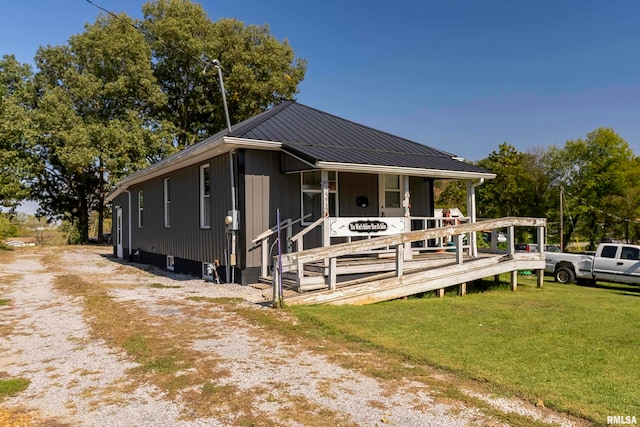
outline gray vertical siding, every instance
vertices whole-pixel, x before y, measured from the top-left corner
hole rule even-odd
[[[231,206],[231,196],[229,166],[229,155],[227,154],[210,159],[211,201],[211,229],[200,229],[200,166],[206,162],[184,168],[131,187],[133,211],[132,219],[134,248],[149,252],[168,255],[201,262],[210,261],[215,258],[224,259],[224,249],[226,249],[226,228],[223,220]],[[164,181],[167,177],[171,179],[171,205],[170,210],[171,228],[164,228]],[[137,194],[141,189],[144,193],[144,228],[138,228],[137,214],[138,204]]]
[[[354,173],[339,173],[338,180],[339,215],[342,217],[377,217],[379,213],[378,204],[379,195],[378,188],[378,175],[374,174]],[[357,206],[356,199],[361,196],[368,197],[369,201],[368,207],[364,208]]]
[[[243,166],[244,172],[240,180],[244,186],[241,197],[243,205],[242,210],[242,217],[246,258],[244,266],[249,267],[259,267],[261,260],[261,249],[253,246],[252,240],[259,234],[276,224],[276,209],[280,209],[281,221],[289,218],[294,220],[300,218],[300,174],[281,174],[281,153],[272,151],[245,150],[243,154],[244,158]]]

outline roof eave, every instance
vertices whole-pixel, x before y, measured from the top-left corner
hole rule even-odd
[[[390,166],[367,164],[360,164],[318,161],[317,168],[345,172],[381,173],[417,176],[433,178],[448,179],[477,179],[481,178],[488,179],[494,179],[497,174],[490,173],[474,172],[447,170],[427,169],[404,167]]]
[[[281,146],[280,142],[256,140],[233,137],[224,136],[204,143],[199,147],[193,147],[193,149],[187,149],[147,167],[125,178],[117,183],[113,191],[107,195],[105,201],[110,202],[127,189],[134,185],[166,174],[185,167],[202,162],[206,160],[233,150],[239,148],[253,148],[265,150],[279,150]]]

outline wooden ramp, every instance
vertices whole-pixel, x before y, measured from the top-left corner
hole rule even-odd
[[[454,262],[436,267],[408,270],[400,277],[371,278],[361,283],[352,284],[346,283],[334,290],[326,290],[297,295],[286,298],[286,305],[321,304],[330,304],[339,305],[344,304],[361,305],[374,303],[399,298],[420,293],[454,286],[507,272],[529,269],[544,269],[545,262],[543,253],[516,253],[511,255],[498,255],[467,260],[462,265]]]
[[[544,241],[545,219],[510,217],[434,229],[415,231],[354,242],[350,242],[284,254],[278,260],[282,268],[276,268],[272,280],[274,292],[274,306],[305,304],[367,304],[389,300],[434,290],[439,290],[507,272],[512,272],[511,280],[513,288],[517,287],[517,270],[536,270],[538,274],[538,286],[542,286],[542,275],[545,265],[545,259],[541,244],[538,252],[515,253],[514,236],[514,226],[536,227],[538,241]],[[506,254],[481,254],[473,250],[475,233],[488,229],[500,229],[507,228],[508,240]],[[451,238],[454,244],[451,252],[436,254],[432,253],[425,257],[414,254],[412,242],[437,239]],[[393,249],[395,256],[389,259],[376,259],[371,257],[372,252],[384,247]],[[294,286],[288,288],[307,293],[282,295],[283,287],[275,285],[285,281]],[[340,275],[361,274],[356,280],[339,280]],[[466,255],[462,236],[467,236],[472,243]]]

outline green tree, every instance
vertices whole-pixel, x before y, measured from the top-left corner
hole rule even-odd
[[[3,207],[13,210],[19,202],[28,196],[28,190],[25,183],[30,164],[26,155],[28,133],[30,125],[29,116],[30,104],[32,100],[30,85],[32,74],[31,68],[27,65],[18,63],[14,56],[5,55],[0,61],[0,213]]]
[[[141,25],[153,50],[155,74],[168,99],[160,113],[162,117],[173,122],[178,131],[177,139],[180,146],[188,146],[227,127],[224,112],[217,71],[212,64],[213,59],[218,59],[224,70],[224,84],[227,94],[228,108],[232,124],[244,120],[294,96],[297,92],[306,70],[306,61],[297,58],[287,41],[281,42],[269,33],[269,26],[246,26],[241,22],[234,19],[223,19],[214,23],[209,19],[201,5],[185,0],[159,0],[143,5],[144,19]]]
[[[527,154],[519,152],[516,148],[505,142],[499,145],[499,151],[494,151],[486,158],[479,161],[478,165],[495,173],[496,178],[487,182],[478,188],[478,216],[493,218],[511,216],[527,216],[530,212],[530,192],[533,187],[532,178],[527,167],[532,162]]]
[[[564,187],[566,196],[565,211],[573,221],[565,234],[565,242],[569,241],[571,234],[577,232],[586,237],[592,247],[602,238],[607,236],[612,223],[621,221],[617,218],[621,212],[628,216],[633,216],[635,211],[631,204],[621,210],[614,210],[616,206],[624,205],[623,201],[635,196],[637,177],[630,169],[637,166],[637,161],[626,141],[610,128],[599,128],[587,134],[586,139],[568,140],[563,148],[551,150],[549,158],[549,168],[554,170],[552,178],[555,185]]]
[[[148,164],[148,159],[167,154],[172,148],[171,127],[154,117],[152,112],[167,100],[155,80],[151,66],[151,51],[140,32],[134,29],[128,17],[122,15],[118,17],[100,16],[95,24],[86,26],[85,32],[71,37],[65,46],[40,48],[36,56],[36,64],[39,69],[35,77],[37,93],[36,107],[32,115],[35,130],[30,151],[39,164],[31,183],[32,198],[39,201],[41,212],[48,217],[66,219],[78,227],[78,241],[86,242],[88,238],[89,213],[94,209],[99,213],[99,231],[102,235],[104,204],[104,198],[115,180]]]

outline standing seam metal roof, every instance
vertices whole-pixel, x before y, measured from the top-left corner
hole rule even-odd
[[[284,150],[303,157],[313,162],[329,162],[415,168],[437,170],[449,170],[465,172],[491,174],[488,170],[459,161],[452,154],[344,119],[293,101],[287,101],[234,126],[230,135],[234,137],[281,142]]]

